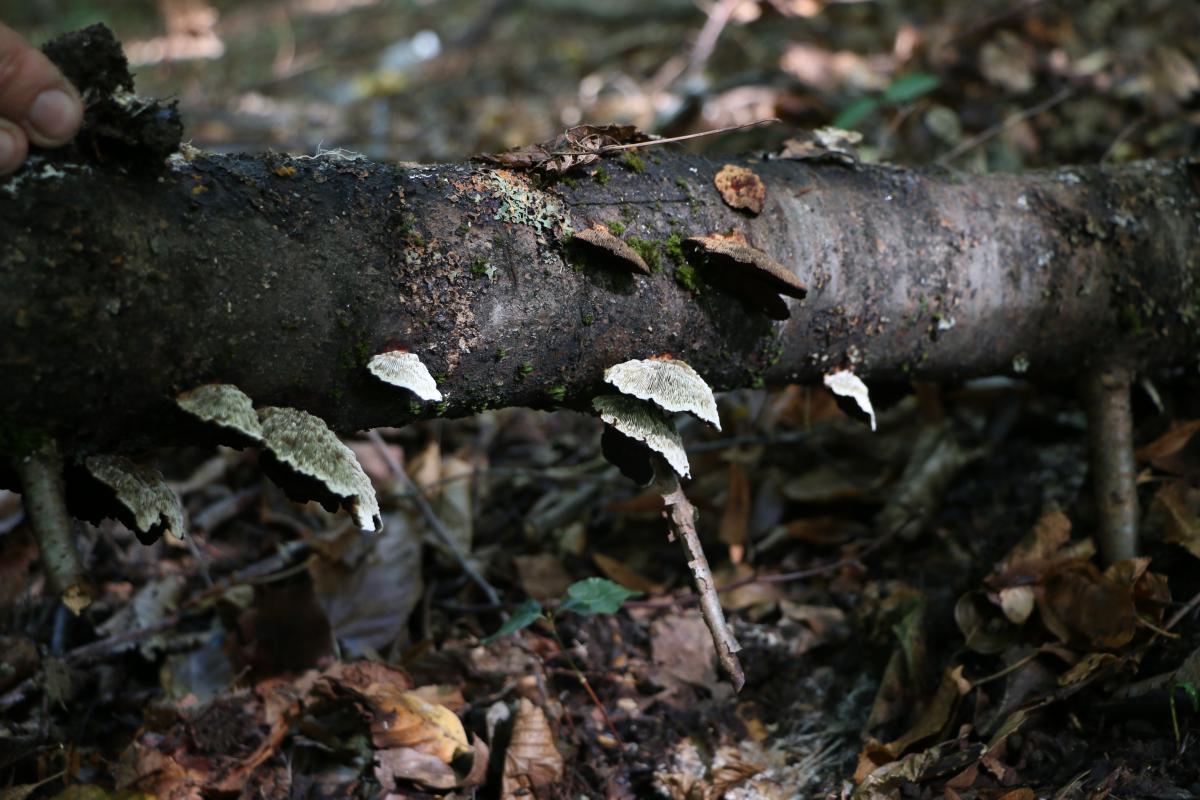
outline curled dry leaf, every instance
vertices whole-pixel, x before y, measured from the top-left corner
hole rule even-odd
[[[761,179],[749,168],[732,164],[726,164],[715,175],[714,182],[724,201],[732,208],[746,210],[755,215],[762,213],[765,202],[766,189]]]
[[[441,401],[444,397],[437,387],[435,380],[416,354],[402,351],[390,351],[375,355],[368,361],[367,368],[375,377],[388,384],[406,389],[425,401]]]
[[[382,523],[377,499],[369,478],[358,463],[353,453],[319,418],[298,409],[275,407],[266,407],[258,411],[263,430],[264,446],[269,457],[266,466],[275,467],[273,477],[292,498],[304,500],[315,499],[331,511],[339,505],[347,507],[359,528],[370,531],[378,530]]]
[[[840,370],[824,376],[824,383],[835,395],[853,400],[861,411],[869,417],[872,432],[876,429],[876,416],[869,397],[869,392],[864,382],[850,370]]]
[[[580,242],[588,246],[605,252],[615,257],[639,272],[647,275],[651,274],[651,270],[639,253],[624,241],[602,226],[596,226],[574,232],[572,240]]]
[[[649,359],[626,361],[608,368],[604,374],[605,381],[613,385],[623,394],[650,401],[666,411],[675,412],[686,411],[714,426],[717,430],[721,429],[716,402],[711,388],[689,364],[666,355]]]
[[[136,533],[139,539],[145,543],[154,542],[165,530],[180,538],[187,532],[180,500],[157,470],[139,465],[123,457],[98,455],[89,457],[84,462],[87,470],[95,479],[112,491],[116,506],[114,514],[120,521]]]
[[[590,165],[600,158],[605,149],[618,145],[647,141],[651,139],[631,125],[610,125],[600,126],[583,124],[570,128],[553,140],[522,147],[503,153],[478,156],[480,160],[512,168],[564,173],[573,168]]]
[[[447,765],[458,756],[471,750],[460,720],[450,709],[439,703],[430,702],[417,691],[396,691],[394,686],[371,684],[361,693],[371,705],[374,716],[371,725],[373,741],[378,748],[410,748],[435,757]]]
[[[593,399],[593,406],[603,421],[628,438],[641,442],[664,457],[673,470],[683,477],[690,477],[690,469],[680,436],[671,423],[657,407],[640,399],[618,395],[602,395]]]
[[[862,140],[862,133],[831,127],[822,127],[785,141],[779,157],[788,159],[801,160],[831,161],[855,167],[859,161],[856,147]]]
[[[250,398],[235,385],[229,384],[212,383],[203,385],[182,393],[176,397],[177,406],[200,421],[218,427],[226,437],[225,443],[238,447],[262,443],[262,428]]]
[[[550,796],[549,788],[563,777],[564,759],[555,746],[554,736],[544,712],[526,698],[521,698],[513,725],[509,746],[505,754],[501,795],[502,800],[516,800],[520,798],[546,798]]]

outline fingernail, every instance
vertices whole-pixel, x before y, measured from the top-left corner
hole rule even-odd
[[[17,143],[13,135],[8,131],[0,129],[0,174],[4,174],[12,171],[17,165],[15,161],[17,153]]]
[[[58,142],[65,141],[74,135],[81,121],[82,109],[78,101],[61,89],[51,89],[43,92],[37,96],[29,111],[28,120],[31,126],[46,139]]]

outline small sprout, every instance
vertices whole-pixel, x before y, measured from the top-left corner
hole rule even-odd
[[[581,318],[583,325],[588,326],[594,325],[595,318],[593,312],[585,312]]]
[[[876,416],[869,397],[868,389],[862,380],[851,371],[843,369],[829,374],[824,377],[824,384],[837,396],[853,400],[861,412],[869,418],[872,431],[876,430]]]
[[[765,202],[765,186],[759,177],[749,168],[727,163],[714,177],[714,182],[726,204],[735,209],[744,209],[755,215],[762,212]]]
[[[556,385],[549,388],[547,391],[548,396],[556,403],[561,403],[564,401],[566,394],[566,387],[562,385]]]
[[[397,350],[374,355],[367,363],[368,370],[383,382],[409,390],[419,398],[426,401],[440,401],[443,397],[434,379],[416,354]]]
[[[603,421],[625,437],[642,443],[662,456],[676,473],[685,478],[690,477],[689,466],[680,436],[664,413],[652,404],[635,398],[621,395],[602,395],[593,399],[593,406]]]
[[[235,385],[214,383],[200,386],[177,396],[176,403],[181,409],[203,422],[217,426],[230,436],[232,446],[243,446],[262,442],[262,429],[250,398]]]
[[[113,515],[134,532],[142,543],[151,544],[167,530],[179,539],[187,533],[180,500],[157,470],[139,465],[123,457],[97,455],[86,458],[83,465],[93,478],[112,492],[112,500],[115,500]]]
[[[714,426],[717,430],[721,429],[717,407],[711,388],[695,370],[683,361],[667,357],[626,361],[605,370],[604,379],[624,394],[652,402],[664,410],[672,412],[687,411]]]
[[[301,500],[316,500],[331,512],[340,505],[348,509],[360,529],[371,531],[378,530],[382,524],[378,503],[371,481],[359,464],[353,452],[319,418],[298,409],[266,406],[258,411],[263,430],[265,465],[273,472],[272,476],[290,497]]]
[[[625,232],[626,228],[625,223],[618,220],[612,220],[605,223],[610,232],[615,236],[620,236]]]
[[[636,250],[601,225],[575,232],[575,240],[586,244],[616,257],[638,271],[648,275],[650,271],[649,267]]]

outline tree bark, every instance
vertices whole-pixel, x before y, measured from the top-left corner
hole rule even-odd
[[[752,157],[711,160],[662,148],[639,150],[640,158],[606,158],[555,183],[481,164],[393,165],[337,156],[174,154],[164,169],[136,167],[136,160],[80,150],[61,161],[36,158],[0,186],[0,449],[12,455],[49,435],[70,452],[121,450],[184,441],[191,435],[171,400],[181,391],[212,381],[235,383],[259,405],[299,406],[342,432],[514,405],[587,407],[610,364],[667,352],[690,363],[716,388],[813,380],[846,365],[867,379],[940,378],[1015,372],[1067,378],[1118,357],[1139,365],[1194,363],[1200,310],[1200,161],[1148,162],[1017,175],[964,176],[945,172]],[[808,283],[807,299],[789,300],[790,320],[775,322],[727,293],[728,275],[697,264],[697,291],[687,289],[668,250],[671,237],[739,233]],[[408,393],[377,381],[364,367],[369,356],[397,346],[418,354],[436,378],[446,402],[418,405]],[[599,223],[621,223],[656,271],[632,276],[619,258],[585,254],[563,234]],[[755,217],[726,206],[712,180],[726,161],[752,168],[766,185],[766,208]]]

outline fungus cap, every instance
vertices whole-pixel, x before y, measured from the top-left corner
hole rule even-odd
[[[757,174],[747,167],[727,163],[714,175],[714,183],[726,204],[735,209],[743,209],[755,215],[761,213],[765,203],[766,191],[765,186]]]
[[[212,383],[203,385],[177,395],[176,403],[181,409],[203,422],[215,425],[238,436],[256,443],[262,442],[262,428],[250,398],[236,386],[231,384]]]
[[[652,402],[663,409],[672,412],[686,411],[714,426],[717,430],[721,430],[717,406],[711,389],[699,374],[684,361],[666,357],[640,360],[634,359],[612,366],[604,372],[604,379],[624,394]]]
[[[824,384],[836,395],[851,399],[855,402],[861,411],[869,417],[872,432],[876,429],[876,416],[869,397],[868,389],[863,381],[850,370],[842,369],[824,376]]]
[[[573,239],[603,250],[629,264],[638,271],[647,275],[651,274],[651,270],[639,253],[623,240],[601,226],[597,226],[573,232]]]
[[[374,356],[368,361],[367,368],[372,374],[384,382],[408,390],[424,401],[441,401],[443,396],[437,387],[435,380],[416,354],[397,350],[381,353]]]
[[[686,240],[692,247],[700,250],[704,253],[726,259],[746,268],[756,278],[764,282],[773,290],[779,293],[798,298],[804,298],[807,293],[807,287],[798,277],[780,263],[764,252],[742,242],[713,236],[693,236]]]
[[[603,421],[628,437],[644,443],[652,450],[660,454],[677,474],[686,478],[690,477],[690,469],[680,436],[664,413],[652,404],[636,398],[620,395],[602,395],[593,399],[593,406]]]
[[[187,532],[180,500],[158,470],[137,464],[122,456],[94,455],[84,459],[84,466],[90,475],[112,491],[116,504],[126,512],[117,514],[119,519],[134,530],[142,542],[153,542],[164,529],[181,539]]]
[[[279,407],[265,407],[258,411],[263,430],[264,446],[272,457],[302,479],[300,487],[284,486],[285,490],[292,488],[324,503],[331,497],[348,510],[361,530],[376,531],[382,524],[378,502],[372,484],[353,453],[321,419],[298,409]],[[320,487],[328,495],[313,497],[315,487]]]

